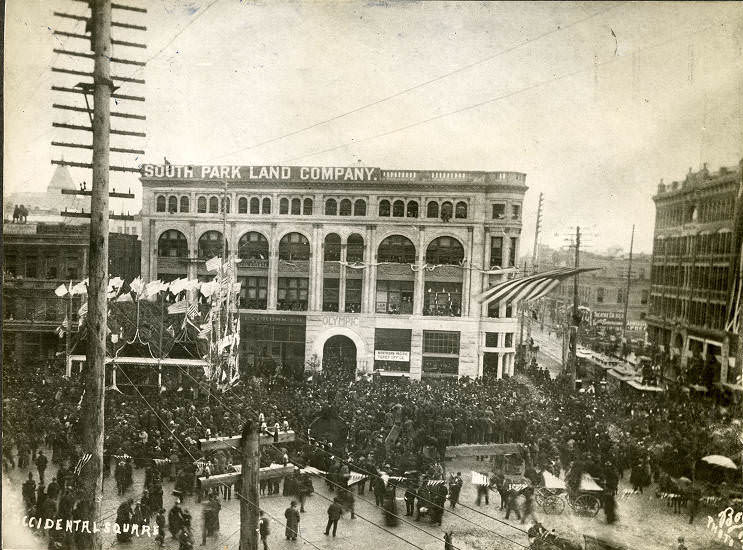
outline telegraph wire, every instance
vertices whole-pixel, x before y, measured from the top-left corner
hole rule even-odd
[[[444,79],[455,74],[465,71],[476,66],[490,61],[502,55],[509,53],[538,40],[580,24],[597,16],[602,15],[626,3],[621,2],[565,26],[559,26],[555,29],[545,32],[533,38],[518,43],[487,57],[460,67],[451,71],[411,86],[389,95],[327,119],[313,123],[297,130],[224,154],[211,158],[209,162],[250,150],[294,136],[314,128],[327,124],[385,102]]]
[[[387,136],[419,126],[440,119],[484,106],[531,90],[593,70],[598,67],[604,66],[626,58],[629,54],[634,54],[660,47],[680,39],[711,29],[717,25],[713,23],[701,28],[671,37],[666,40],[646,47],[642,47],[623,55],[619,55],[599,63],[594,63],[589,67],[575,70],[550,79],[541,81],[513,91],[473,104],[451,111],[443,113],[397,128],[377,134],[357,139],[335,146],[286,159],[279,162],[287,163],[341,149],[367,141]]]

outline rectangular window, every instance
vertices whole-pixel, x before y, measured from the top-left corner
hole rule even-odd
[[[505,204],[499,203],[494,203],[492,206],[492,219],[505,219]]]
[[[499,267],[503,266],[503,237],[491,237],[490,267]]]
[[[504,347],[509,348],[513,347],[513,333],[505,333],[505,340]]]
[[[490,332],[485,332],[485,347],[494,348],[498,348],[498,333]]]
[[[624,289],[620,288],[618,288],[617,291],[617,303],[624,303]]]
[[[277,310],[306,311],[308,306],[308,300],[309,278],[301,278],[279,277],[278,280],[277,305]]]
[[[361,308],[363,279],[346,279],[345,298],[345,312],[350,313],[361,313]]]
[[[517,238],[511,236],[510,241],[509,260],[508,267],[514,267],[516,264],[516,260]]]
[[[426,282],[424,290],[424,300],[423,315],[432,316],[444,316],[457,317],[461,316],[462,284],[458,283]]]
[[[36,278],[38,275],[38,258],[35,256],[27,256],[25,260],[26,264],[25,277],[28,278]]]
[[[598,287],[596,293],[596,299],[597,303],[602,303],[604,302],[605,294],[605,289],[602,287]]]
[[[333,312],[337,312],[339,307],[339,279],[335,278],[324,278],[323,295],[323,311]]]
[[[521,210],[521,205],[515,205],[512,205],[512,220],[519,220],[520,218]]]
[[[410,357],[412,329],[391,329],[377,328],[375,331],[375,339],[374,346],[375,352],[374,369],[383,371],[404,372],[410,372]]]
[[[423,330],[423,351],[422,370],[424,376],[448,376],[457,375],[459,366],[460,333],[452,331],[427,331]]]
[[[412,314],[413,310],[413,289],[414,285],[413,281],[386,281],[382,280],[377,282],[376,307],[376,313],[403,314]]]
[[[250,277],[239,277],[238,279],[241,284],[240,297],[240,307],[250,309],[267,309],[267,297],[268,277]]]

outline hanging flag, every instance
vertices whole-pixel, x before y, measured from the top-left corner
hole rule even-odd
[[[176,295],[183,291],[185,283],[189,280],[185,278],[179,278],[169,283],[169,290],[172,294]]]
[[[87,278],[82,281],[78,283],[71,288],[70,292],[73,296],[76,295],[83,295],[87,294],[87,288],[88,280]]]
[[[206,270],[212,272],[210,271],[215,271],[220,268],[221,262],[221,258],[217,256],[214,257],[206,261],[205,266]]]
[[[134,296],[139,296],[142,292],[145,286],[143,281],[139,276],[130,282],[130,290],[136,295]]]
[[[482,486],[488,486],[489,482],[488,477],[478,472],[472,471],[472,484]]]
[[[88,302],[84,302],[80,307],[78,311],[78,316],[83,317],[87,314],[88,310]]]
[[[161,280],[155,280],[148,283],[144,286],[144,291],[143,291],[145,299],[148,299],[158,294],[162,290],[164,285],[166,289],[168,287]]]
[[[219,284],[215,281],[208,281],[210,282],[205,282],[201,284],[200,291],[203,296],[207,298],[211,297],[213,293],[217,290]]]
[[[168,306],[168,314],[177,314],[186,313],[188,306],[187,300],[181,300],[175,303]]]
[[[89,462],[93,455],[90,453],[85,453],[78,461],[74,469],[74,474],[79,476],[81,473],[83,467]]]
[[[232,289],[233,293],[239,293],[241,290],[241,286],[242,286],[240,282],[235,282],[234,284],[233,282]]]
[[[510,279],[497,283],[475,298],[482,303],[489,303],[494,301],[510,303],[535,300],[544,296],[554,289],[563,281],[584,272],[594,271],[600,268],[560,268],[525,277]]]
[[[198,316],[199,314],[199,310],[197,305],[193,303],[192,303],[188,305],[188,307],[186,313],[187,318],[192,319]]]
[[[134,301],[130,293],[122,293],[117,299],[116,297],[116,302],[132,302]]]
[[[61,285],[55,289],[55,293],[58,297],[62,297],[66,295],[69,292],[67,287],[63,284]]]
[[[172,325],[170,325],[166,330],[166,331],[171,337],[175,337],[175,333],[174,329]]]

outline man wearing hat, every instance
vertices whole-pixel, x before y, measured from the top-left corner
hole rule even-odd
[[[286,521],[285,526],[285,535],[287,540],[296,541],[299,529],[300,515],[299,511],[297,511],[297,501],[292,500],[289,508],[286,509],[285,514]]]

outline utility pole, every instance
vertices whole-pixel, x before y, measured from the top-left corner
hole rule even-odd
[[[69,377],[71,374],[71,341],[72,319],[72,289],[73,283],[71,279],[70,282],[68,292],[68,298],[66,311],[67,325],[65,333],[65,372]]]
[[[90,521],[91,525],[101,517],[103,490],[103,464],[105,369],[107,328],[107,288],[108,282],[109,180],[110,105],[112,90],[112,81],[110,77],[111,42],[111,0],[95,0],[91,5],[95,49],[93,81],[94,88],[92,178],[89,264],[88,269],[89,283],[88,292],[89,296],[87,321],[88,325],[88,334],[84,380],[85,393],[83,399],[81,414],[83,452],[90,453],[91,457],[80,473],[81,497],[88,502],[88,516],[81,519]],[[102,549],[102,538],[100,533],[91,533],[93,550]]]
[[[573,300],[572,326],[570,326],[570,355],[569,359],[570,369],[570,378],[572,387],[575,388],[577,368],[577,356],[578,332],[580,324],[579,301],[579,277],[577,273],[574,277]],[[579,266],[580,240],[581,235],[579,225],[576,228],[575,253],[574,266],[577,270]]]
[[[520,326],[519,347],[519,351],[523,359],[523,345],[524,333],[525,311],[526,304],[523,300],[519,303],[520,311]],[[526,263],[524,260],[522,272],[525,277],[526,275]]]
[[[538,257],[538,248],[539,238],[541,231],[542,214],[543,204],[543,193],[540,193],[539,198],[538,208],[535,231],[533,252],[532,259],[532,272],[535,273],[538,271],[537,265]]]
[[[242,454],[241,489],[243,496],[240,500],[240,514],[241,520],[239,550],[258,550],[258,531],[259,513],[258,515],[260,453],[258,428],[255,422],[248,420],[243,429],[241,442],[242,446]]]
[[[633,224],[632,228],[628,268],[627,277],[626,294],[624,298],[624,305],[622,327],[622,337],[624,341],[626,338],[627,320],[628,310],[628,305],[630,297],[633,251],[633,246],[635,225]]]

